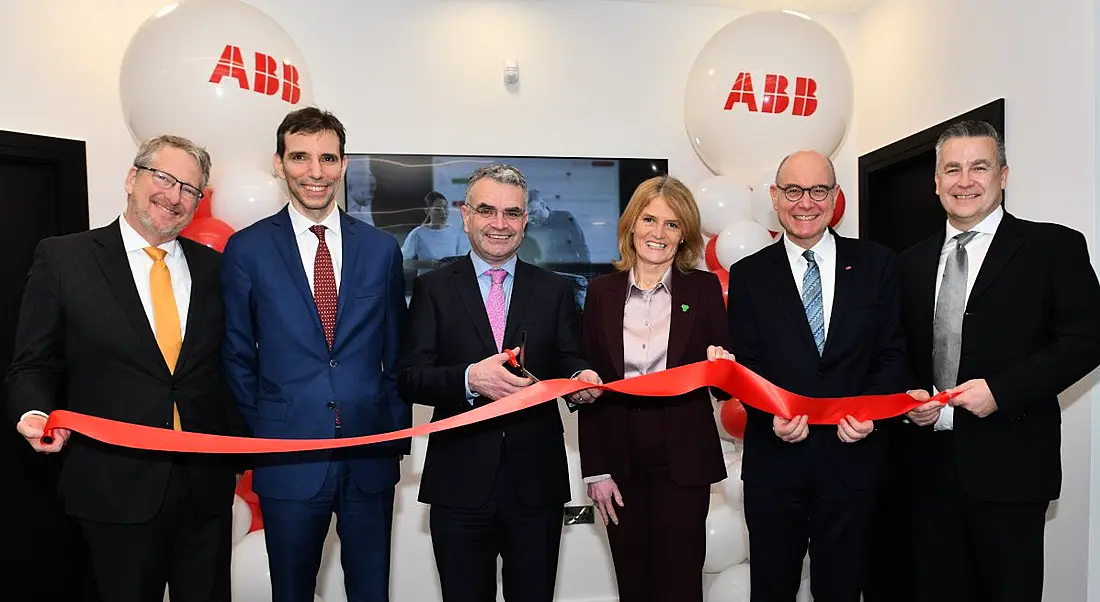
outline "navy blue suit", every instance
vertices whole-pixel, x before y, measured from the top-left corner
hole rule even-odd
[[[411,423],[411,409],[398,397],[394,370],[406,308],[399,246],[392,236],[340,213],[340,236],[326,238],[343,246],[334,342],[329,350],[301,258],[288,208],[233,235],[225,248],[223,278],[227,333],[223,350],[227,375],[239,406],[256,437],[318,439],[359,436],[407,428]],[[388,599],[389,546],[394,486],[399,478],[399,456],[408,453],[408,441],[341,451],[266,456],[256,460],[253,483],[264,516],[275,601],[311,599],[324,540],[333,511],[337,514],[349,601]]]

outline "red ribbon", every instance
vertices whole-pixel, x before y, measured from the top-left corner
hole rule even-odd
[[[806,415],[810,424],[837,424],[849,414],[860,420],[880,420],[900,415],[923,404],[906,394],[876,395],[835,398],[812,398],[794,394],[777,387],[745,367],[730,360],[700,362],[601,385],[566,379],[540,381],[514,394],[453,417],[392,432],[356,437],[329,439],[273,439],[234,437],[173,430],[127,423],[61,410],[50,412],[44,431],[44,441],[56,429],[68,429],[108,444],[136,449],[177,452],[242,454],[295,452],[352,447],[403,439],[461,427],[515,412],[588,388],[598,388],[630,395],[659,397],[680,395],[707,386],[719,388],[752,407],[787,418]],[[941,394],[932,399],[944,403],[954,395]]]

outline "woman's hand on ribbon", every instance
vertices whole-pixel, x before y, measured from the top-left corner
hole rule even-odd
[[[720,346],[712,346],[707,347],[707,357],[708,361],[714,361],[720,359],[726,359],[731,361],[735,361],[735,356]]]
[[[589,498],[593,501],[602,519],[605,526],[611,521],[618,526],[619,522],[614,507],[614,503],[617,503],[620,508],[624,506],[621,494],[613,478],[608,478],[588,484],[587,489]]]
[[[570,401],[581,404],[594,402],[603,392],[601,388],[588,388],[575,392],[569,396]],[[603,385],[602,381],[596,372],[590,369],[585,369],[578,374],[572,379],[596,385]]]
[[[773,417],[773,432],[782,440],[789,443],[796,443],[805,439],[809,432],[808,415],[797,416],[790,419],[787,419],[777,415]]]

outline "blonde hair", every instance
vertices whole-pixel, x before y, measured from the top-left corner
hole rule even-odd
[[[673,177],[665,175],[651,178],[640,184],[634,192],[618,223],[618,243],[620,259],[612,262],[615,268],[621,271],[631,270],[637,263],[637,254],[633,242],[633,232],[635,224],[647,206],[656,198],[663,198],[677,218],[683,238],[676,251],[674,263],[682,273],[694,268],[702,254],[703,248],[699,210],[692,193],[681,181]]]

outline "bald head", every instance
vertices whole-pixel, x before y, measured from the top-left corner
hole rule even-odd
[[[778,167],[775,180],[777,185],[784,185],[791,180],[789,174],[793,172],[801,175],[805,172],[817,172],[823,169],[828,175],[827,180],[821,180],[817,183],[833,186],[836,182],[835,168],[830,158],[814,150],[801,150],[784,157]]]

